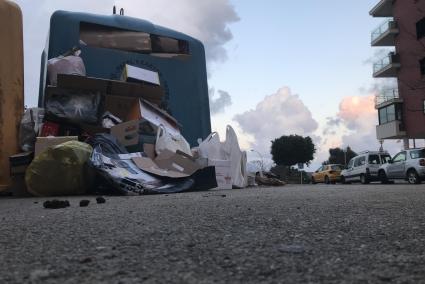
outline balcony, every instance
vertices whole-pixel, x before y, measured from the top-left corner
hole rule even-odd
[[[382,78],[397,77],[397,72],[400,67],[401,67],[398,55],[392,52],[389,53],[389,54],[377,62],[373,65],[373,77],[378,78],[378,77]]]
[[[369,13],[371,16],[376,17],[393,17],[393,8],[394,0],[381,0],[380,2],[373,7]]]
[[[385,124],[379,125],[376,126],[376,132],[377,138],[378,140],[385,139],[398,139],[403,138],[406,136],[406,132],[404,129],[402,122],[395,120],[397,121],[392,121]]]
[[[403,101],[404,100],[399,97],[399,92],[397,88],[393,88],[395,89],[389,89],[375,96],[375,109],[377,109],[385,107],[388,105],[396,103],[402,103]]]
[[[394,46],[395,44],[395,37],[398,35],[399,31],[398,27],[397,22],[391,19],[388,19],[372,32],[371,37],[371,45],[374,46]]]

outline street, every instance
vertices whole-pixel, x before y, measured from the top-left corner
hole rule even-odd
[[[253,188],[233,190],[197,192],[180,194],[132,197],[106,197],[106,204],[96,204],[95,196],[62,198],[68,200],[72,206],[64,209],[43,209],[44,198],[30,198],[24,199],[0,198],[0,283],[175,283],[389,283],[425,283],[425,185],[394,184],[338,185],[290,185],[278,188]],[[89,207],[78,207],[81,199],[90,199]]]

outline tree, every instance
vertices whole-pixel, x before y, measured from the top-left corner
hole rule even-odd
[[[346,153],[344,153],[344,150],[340,148],[333,148],[329,149],[329,152],[330,156],[328,160],[323,163],[324,164],[339,164],[346,165],[346,163],[348,163],[350,159],[358,155],[348,146],[346,149]]]
[[[310,164],[314,157],[313,156],[316,150],[311,138],[308,136],[304,137],[297,135],[291,135],[289,136],[283,136],[272,141],[271,152],[272,158],[274,162],[278,165],[291,166],[300,163]]]

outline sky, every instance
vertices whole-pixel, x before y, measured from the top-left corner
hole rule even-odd
[[[257,159],[260,153],[263,159],[269,160],[271,141],[283,135],[295,134],[312,137],[317,150],[311,169],[317,167],[328,158],[328,148],[333,147],[351,147],[354,151],[377,150],[379,146],[375,132],[377,114],[374,108],[374,95],[382,88],[393,85],[395,81],[372,78],[372,63],[387,50],[370,47],[371,32],[385,19],[372,18],[368,12],[379,0],[329,0],[317,1],[267,0],[263,1],[243,0],[174,0],[172,9],[168,0],[69,0],[15,0],[22,8],[24,19],[25,82],[25,97],[27,106],[36,106],[37,102],[41,51],[44,47],[49,26],[50,15],[56,10],[65,10],[103,14],[111,14],[113,5],[125,9],[126,15],[148,20],[156,24],[186,33],[202,41],[206,49],[212,128],[220,134],[221,140],[225,138],[226,125],[230,125],[236,130],[241,148],[248,151],[248,159]],[[404,146],[400,141],[384,141],[384,148],[394,154]]]

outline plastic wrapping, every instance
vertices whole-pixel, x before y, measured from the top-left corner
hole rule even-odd
[[[42,127],[44,116],[44,109],[40,108],[31,108],[26,110],[23,116],[20,124],[19,135],[19,142],[21,150],[25,152],[34,151],[35,144],[36,138],[39,132]]]
[[[85,66],[83,60],[79,56],[73,55],[68,56],[62,56],[54,58],[48,60],[47,67],[50,85],[55,86],[57,85],[57,75],[60,74],[78,75],[85,76],[86,72]]]
[[[106,156],[110,157],[121,154],[128,154],[128,152],[125,147],[121,145],[115,137],[109,134],[103,133],[101,134],[97,134],[87,139],[86,143],[90,144],[93,148],[100,147],[101,153]]]
[[[63,119],[70,122],[79,123],[85,123],[94,124],[98,122],[99,104],[100,106],[101,97],[99,93],[72,91],[68,91],[65,93],[56,93],[51,95],[45,103],[46,113],[60,119]]]
[[[92,147],[88,144],[76,141],[70,141],[62,144],[47,148],[32,161],[26,172],[25,178],[28,190],[32,194],[36,196],[50,196],[73,195],[85,194],[92,185],[93,178],[89,169],[88,164],[92,151]]]
[[[109,157],[102,154],[101,147],[97,146],[94,150],[91,157],[91,163],[102,180],[105,185],[103,193],[108,194],[135,195],[165,193],[177,193],[191,190],[195,184],[194,180],[190,178],[174,179],[160,179],[139,169],[131,160],[134,157],[140,157],[144,154],[140,153],[122,154]]]

